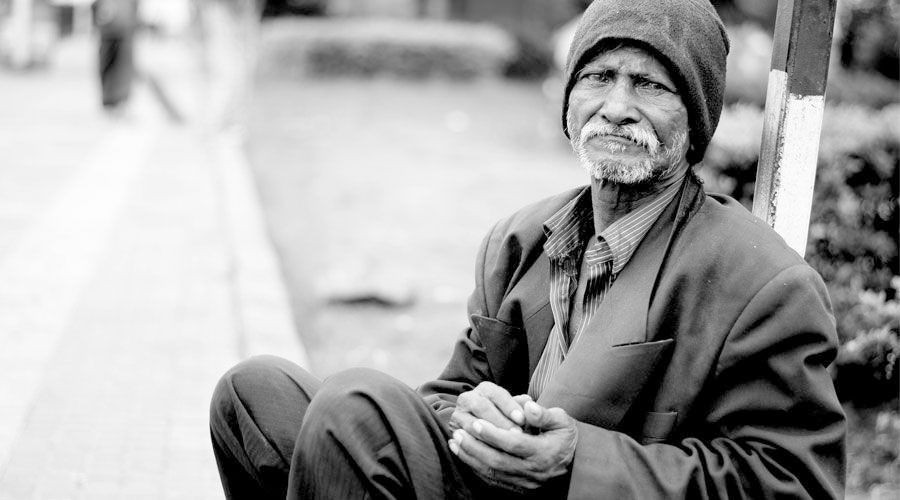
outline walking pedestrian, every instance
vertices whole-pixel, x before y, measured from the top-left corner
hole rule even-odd
[[[128,100],[135,73],[134,51],[135,35],[139,24],[138,7],[138,0],[96,0],[94,4],[94,20],[99,32],[99,45],[98,64],[103,108],[109,111],[119,111]]]

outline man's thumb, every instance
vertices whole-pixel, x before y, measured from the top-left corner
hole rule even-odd
[[[550,430],[563,427],[568,424],[568,417],[564,410],[557,407],[548,409],[544,408],[532,401],[525,402],[524,409],[526,423],[532,427],[544,430]]]

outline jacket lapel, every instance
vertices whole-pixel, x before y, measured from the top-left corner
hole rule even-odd
[[[523,325],[527,336],[528,354],[528,377],[530,378],[544,349],[554,322],[550,305],[549,294],[550,273],[549,260],[546,254],[542,252],[538,259],[525,275],[511,295],[523,294],[520,302],[524,305],[522,311]]]
[[[611,428],[616,427],[643,387],[672,348],[672,338],[649,343],[647,327],[648,312],[659,273],[672,239],[700,190],[690,177],[684,184],[677,203],[670,204],[656,221],[601,303],[598,310],[559,368],[550,384],[542,392],[539,402],[546,405],[563,407],[575,419]]]

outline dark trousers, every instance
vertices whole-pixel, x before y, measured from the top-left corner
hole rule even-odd
[[[134,62],[134,38],[130,36],[114,37],[101,36],[99,51],[99,68],[103,107],[115,107],[127,101],[130,94],[135,71]]]
[[[447,443],[451,435],[444,425],[414,390],[385,374],[370,369],[355,369],[332,376],[321,383],[300,367],[286,360],[271,356],[260,356],[243,361],[225,374],[216,387],[211,406],[210,424],[213,446],[226,497],[239,499],[292,498],[356,499],[361,498],[458,499],[480,497],[487,493],[486,487],[450,452]]]

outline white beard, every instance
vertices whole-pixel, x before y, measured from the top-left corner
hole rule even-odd
[[[625,185],[630,185],[646,183],[666,176],[678,168],[681,161],[685,156],[688,146],[687,131],[678,132],[671,145],[662,145],[653,131],[634,125],[617,126],[605,124],[587,123],[578,136],[573,136],[570,142],[582,165],[592,178]],[[585,146],[592,137],[611,135],[625,138],[646,149],[649,157],[630,159],[593,159]],[[625,150],[625,146],[614,143],[607,143],[606,148],[614,153]]]

